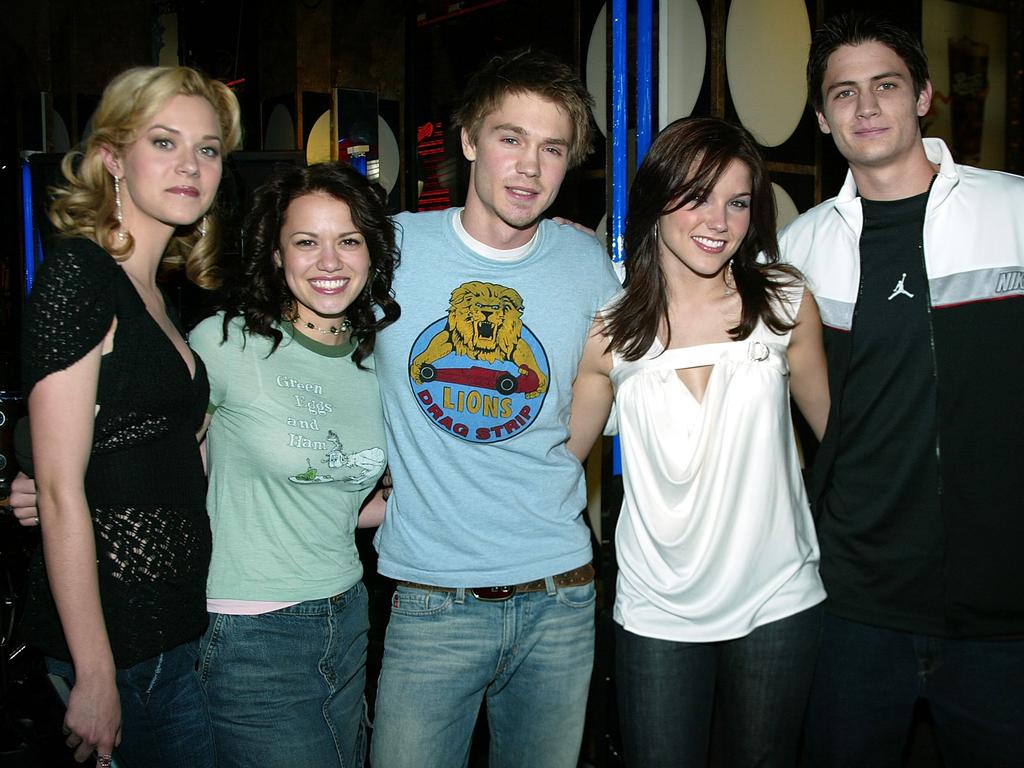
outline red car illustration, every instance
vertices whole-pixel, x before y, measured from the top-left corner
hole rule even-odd
[[[422,364],[419,371],[421,379],[425,382],[439,381],[485,389],[492,389],[502,394],[508,395],[517,392],[524,393],[533,392],[538,388],[540,380],[536,372],[527,366],[520,366],[518,376],[508,371],[491,369],[478,366],[473,366],[466,368],[437,368],[429,364]]]

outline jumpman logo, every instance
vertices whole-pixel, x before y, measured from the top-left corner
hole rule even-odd
[[[907,274],[903,272],[901,277],[897,283],[892,293],[888,298],[889,302],[899,295],[904,295],[910,298],[914,298],[914,295],[905,289],[904,284]]]

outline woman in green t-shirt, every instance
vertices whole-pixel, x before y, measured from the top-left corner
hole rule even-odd
[[[286,765],[362,765],[365,753],[364,696],[369,605],[353,536],[360,510],[386,469],[383,417],[372,357],[376,333],[396,320],[400,311],[390,292],[397,255],[394,232],[380,189],[352,169],[336,163],[281,171],[258,190],[243,228],[246,238],[240,276],[231,287],[223,311],[197,325],[189,339],[208,367],[211,385],[208,440],[209,488],[207,500],[214,540],[207,594],[210,623],[200,648],[200,676],[208,698],[219,766]]]

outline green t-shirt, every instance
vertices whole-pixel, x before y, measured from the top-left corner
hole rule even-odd
[[[372,356],[362,363],[368,370],[359,370],[351,359],[354,343],[333,347],[315,342],[283,324],[284,339],[272,355],[270,339],[255,335],[242,335],[240,318],[231,320],[228,342],[221,343],[223,317],[219,314],[203,321],[190,333],[189,342],[207,365],[211,386],[208,443],[209,489],[206,499],[214,537],[207,593],[210,599],[297,601],[326,598],[351,588],[363,574],[353,535],[360,507],[386,466],[386,457],[382,410]]]

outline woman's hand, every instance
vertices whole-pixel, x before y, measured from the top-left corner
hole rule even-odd
[[[14,516],[18,521],[20,525],[28,527],[38,526],[39,522],[36,497],[36,487],[33,479],[19,472],[11,484],[11,491],[9,501],[9,505]]]
[[[75,670],[75,684],[69,695],[65,726],[68,745],[74,748],[77,761],[86,761],[95,750],[97,765],[109,764],[109,757],[120,736],[121,710],[115,680],[115,664],[106,628],[99,593],[96,541],[84,480],[91,453],[102,343],[64,370],[54,372],[37,382],[28,397],[39,511],[47,576]]]
[[[66,744],[74,750],[74,759],[79,762],[86,762],[95,752],[98,767],[105,763],[99,756],[109,756],[121,740],[121,708],[113,668],[109,671],[92,675],[76,676],[75,684],[69,695],[63,730],[66,737]]]

